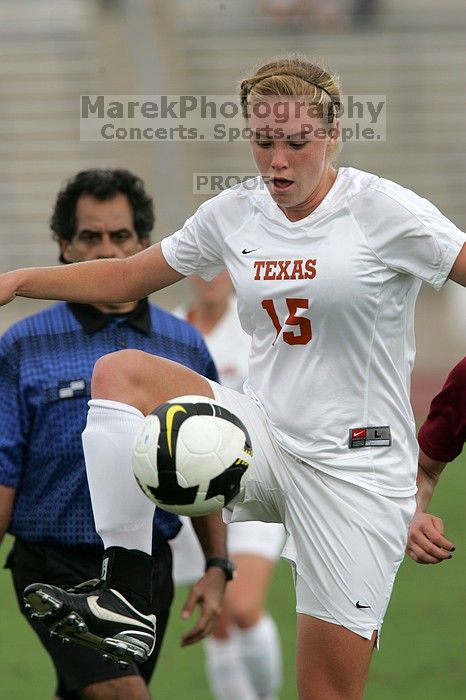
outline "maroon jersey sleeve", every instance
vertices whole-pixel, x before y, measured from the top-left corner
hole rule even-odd
[[[466,356],[451,371],[442,389],[432,401],[427,419],[421,427],[418,436],[419,444],[424,453],[431,458],[443,462],[450,462],[461,453],[466,441]]]

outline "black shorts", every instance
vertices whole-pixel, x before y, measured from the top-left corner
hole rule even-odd
[[[157,616],[157,631],[155,649],[145,664],[134,664],[125,669],[120,669],[116,663],[106,664],[99,653],[76,644],[65,645],[55,638],[51,638],[47,629],[44,625],[30,618],[24,609],[23,590],[31,583],[38,582],[61,586],[73,586],[92,578],[100,578],[103,550],[97,547],[86,546],[62,547],[16,540],[7,560],[5,567],[11,569],[16,594],[21,610],[51,657],[57,673],[57,694],[64,700],[75,700],[79,697],[75,691],[93,683],[130,675],[141,675],[148,684],[153,673],[164,635],[174,594],[172,575],[172,560],[171,549],[168,543],[164,543],[154,552],[153,605],[151,611]]]

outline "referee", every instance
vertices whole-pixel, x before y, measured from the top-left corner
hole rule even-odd
[[[95,361],[104,354],[124,348],[135,348],[176,360],[212,379],[218,379],[215,366],[199,333],[183,321],[143,299],[138,302],[93,305],[66,303],[56,304],[13,325],[0,340],[0,540],[7,531],[16,538],[8,559],[19,604],[24,611],[23,589],[37,579],[50,584],[69,586],[100,577],[103,548],[101,538],[96,535],[82,449],[81,434],[85,426],[92,371]],[[153,201],[145,192],[143,182],[127,170],[91,170],[81,172],[68,182],[57,198],[51,221],[52,232],[60,248],[60,262],[67,263],[106,258],[125,258],[147,247],[154,222]],[[63,700],[85,697],[94,700],[144,700],[150,697],[147,687],[157,661],[173,596],[172,564],[169,540],[176,536],[181,526],[178,516],[156,509],[153,531],[154,572],[152,578],[152,601],[146,601],[149,611],[157,616],[157,639],[154,652],[144,664],[119,668],[117,664],[104,664],[101,655],[83,646],[65,645],[50,636],[46,627],[26,616],[53,661],[57,676],[56,698]],[[208,556],[225,557],[224,527],[218,514],[207,516],[201,543]],[[210,589],[216,601],[224,592]],[[123,582],[127,572],[119,572]]]

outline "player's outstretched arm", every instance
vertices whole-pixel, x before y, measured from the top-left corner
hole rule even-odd
[[[406,551],[414,561],[424,564],[436,564],[452,557],[451,553],[454,549],[454,545],[444,535],[444,527],[442,519],[426,512],[441,473],[446,463],[435,460],[428,456],[420,449],[417,481],[418,491],[416,498],[417,502],[417,508],[409,529],[407,546]]]
[[[18,296],[42,299],[57,299],[85,303],[112,303],[138,300],[183,278],[183,276],[168,265],[162,253],[160,244],[156,244],[129,258],[98,260],[51,267],[23,268],[0,275],[0,306],[8,303]]]

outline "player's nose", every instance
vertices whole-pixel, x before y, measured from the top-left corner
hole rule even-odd
[[[274,170],[280,170],[288,167],[288,161],[285,149],[285,144],[278,141],[274,143],[273,148],[271,166]]]
[[[105,234],[101,238],[100,243],[98,247],[98,259],[117,257],[118,251],[118,246],[112,241],[111,237]]]

